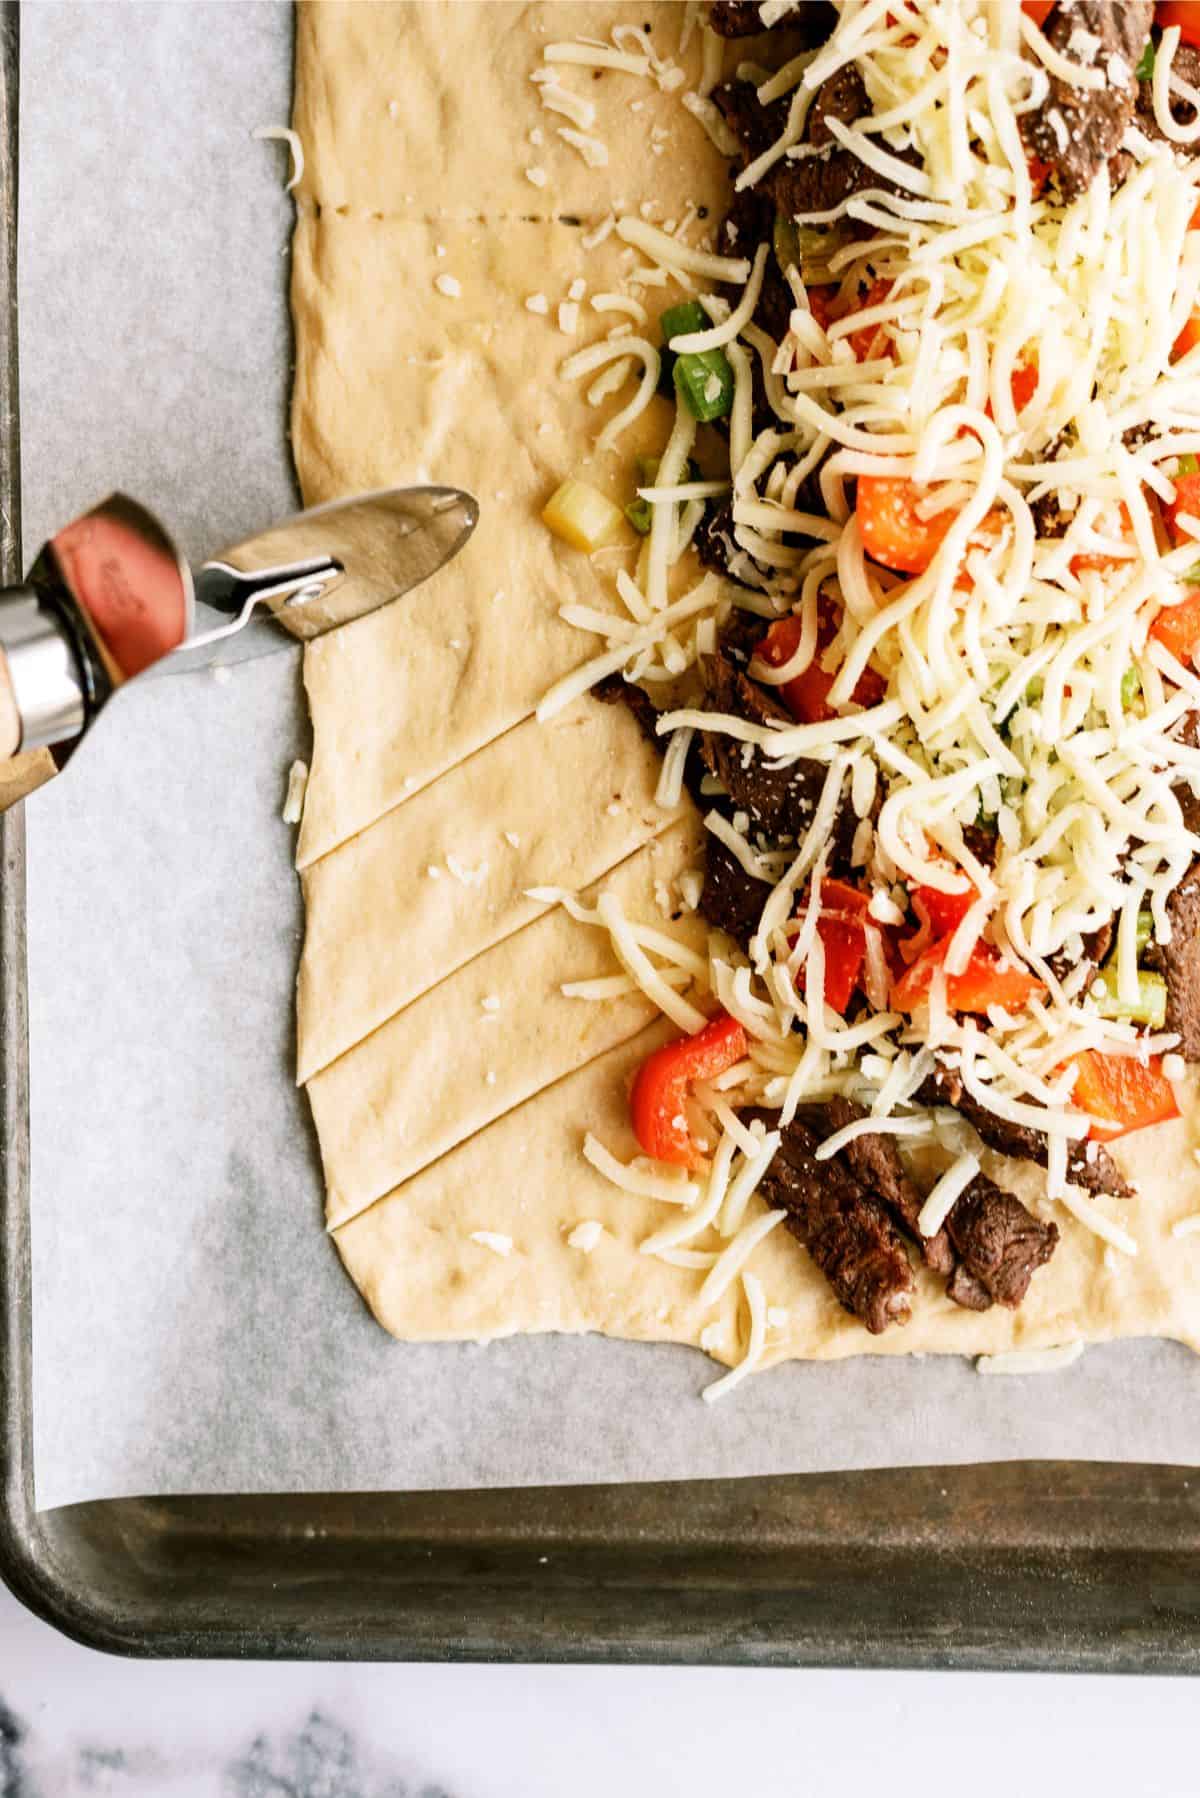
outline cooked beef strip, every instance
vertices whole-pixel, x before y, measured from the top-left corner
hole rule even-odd
[[[1134,72],[1145,46],[1154,14],[1151,0],[1062,0],[1049,14],[1042,28],[1051,46],[1070,61],[1081,60],[1070,48],[1073,35],[1081,30],[1101,40],[1093,63],[1107,74],[1106,85],[1101,89],[1078,88],[1050,74],[1048,96],[1041,106],[1022,115],[1019,122],[1026,151],[1051,167],[1055,183],[1064,200],[1070,202],[1085,193],[1102,164],[1118,151],[1139,94]]]
[[[786,96],[765,106],[758,101],[756,89],[750,82],[734,80],[718,85],[710,95],[741,149],[743,166],[757,159],[779,139],[787,123],[791,100]],[[744,253],[740,245],[737,254]],[[758,191],[769,192],[769,187]]]
[[[1194,792],[1191,781],[1185,778],[1175,784],[1174,791],[1182,811],[1184,827],[1191,833],[1200,834],[1200,794]],[[1176,741],[1193,749],[1200,748],[1200,711],[1193,710],[1185,715],[1173,734]]]
[[[714,32],[726,38],[734,38],[758,34],[763,30],[760,8],[760,0],[714,0],[709,9],[708,22]]]
[[[857,64],[852,62],[839,69],[824,82],[814,95],[806,122],[806,142],[819,147],[834,145],[837,141],[827,122],[832,118],[848,127],[873,111],[863,76]]]
[[[1163,973],[1167,986],[1166,1030],[1179,1033],[1178,1053],[1188,1061],[1200,1061],[1200,862],[1195,862],[1168,900],[1167,910],[1172,930],[1171,940],[1165,944],[1150,943],[1143,957],[1145,963]]]
[[[955,1256],[944,1227],[931,1237],[923,1237],[917,1223],[924,1197],[904,1166],[894,1137],[883,1132],[859,1135],[839,1151],[854,1177],[869,1191],[881,1199],[893,1217],[917,1243],[926,1264],[934,1271],[949,1274],[955,1267]],[[867,1116],[866,1109],[838,1094],[823,1109],[824,1135],[829,1135]]]
[[[718,504],[709,501],[704,516],[693,537],[693,544],[702,565],[743,586],[750,586],[749,582],[739,580],[733,569],[739,558],[747,553],[740,549],[735,540],[731,500]]]
[[[831,117],[850,125],[873,110],[858,66],[850,63],[828,78],[813,98],[806,125],[805,141],[823,149],[823,154],[800,161],[785,159],[769,171],[760,185],[778,209],[790,216],[832,209],[853,194],[870,188],[890,192],[900,191],[890,181],[862,163],[838,143],[827,123]],[[777,141],[786,124],[790,102],[785,98],[762,108],[750,83],[733,81],[715,89],[712,98],[741,147],[744,167]],[[916,152],[906,151],[902,159],[918,163]]]
[[[1000,1189],[982,1175],[977,1175],[952,1207],[945,1226],[972,1285],[953,1279],[947,1289],[952,1299],[971,1308],[982,1308],[980,1287],[992,1301],[1013,1309],[1020,1305],[1034,1272],[1051,1258],[1060,1237],[1056,1224],[1041,1222],[1030,1213],[1015,1196]]]
[[[1153,102],[1151,81],[1140,81],[1138,87],[1135,114],[1135,121],[1139,129],[1154,142],[1169,141],[1159,128]],[[1173,62],[1173,71],[1192,87],[1200,87],[1200,49],[1180,41]],[[1188,128],[1195,122],[1195,108],[1181,96],[1172,94],[1170,101],[1171,114],[1178,124]],[[1182,144],[1172,143],[1172,148],[1186,156],[1194,156],[1200,152],[1200,143]]]
[[[766,176],[766,183],[779,209],[790,216],[832,210],[857,193],[872,190],[889,194],[902,191],[896,183],[860,161],[836,139],[828,124],[831,118],[849,126],[873,111],[861,73],[854,63],[837,70],[815,93],[806,124],[805,141],[823,150],[823,154],[798,160],[785,159]],[[921,159],[914,149],[893,152],[902,161],[918,167]],[[871,236],[876,227],[862,221],[850,221],[848,228],[862,235]]]
[[[707,922],[727,933],[748,956],[751,939],[757,930],[763,909],[771,890],[770,885],[750,875],[727,847],[717,838],[708,832],[705,847],[705,867],[704,882],[698,909]],[[711,800],[706,802],[710,810],[713,804]]]
[[[778,27],[792,33],[798,33],[806,44],[815,46],[824,42],[832,33],[836,20],[835,9],[824,0],[793,0],[793,7],[778,22]],[[761,19],[761,0],[712,0],[708,21],[712,29],[722,37],[733,38],[761,34],[764,29]]]
[[[769,627],[769,621],[754,613],[735,606],[720,633],[719,646],[721,654],[740,668],[745,668],[748,664]]]
[[[1046,1166],[1048,1159],[1047,1137],[1041,1131],[1003,1119],[979,1103],[965,1089],[959,1075],[953,1069],[939,1068],[924,1082],[917,1097],[926,1105],[950,1105],[960,1112],[988,1147],[1000,1154]],[[1125,1182],[1104,1146],[1096,1141],[1069,1142],[1067,1153],[1067,1178],[1090,1192],[1123,1198],[1134,1197],[1134,1189]]]
[[[994,1301],[986,1286],[971,1274],[964,1263],[959,1262],[946,1286],[947,1297],[963,1308],[978,1311],[985,1311],[991,1308]]]
[[[836,1157],[819,1163],[814,1156],[820,1139],[798,1118],[783,1129],[780,1146],[759,1187],[766,1204],[787,1211],[787,1226],[805,1247],[829,1283],[840,1304],[874,1334],[909,1319],[914,1278],[901,1237],[885,1209]],[[767,1129],[778,1128],[778,1113],[750,1111],[742,1114],[746,1123],[760,1117]]]
[[[701,755],[706,767],[723,783],[733,809],[747,812],[752,830],[772,838],[799,841],[810,826],[828,771],[824,764],[802,759],[783,769],[770,769],[765,752],[718,731],[701,733]],[[768,691],[740,671],[728,657],[719,653],[701,660],[711,709],[764,725],[773,719],[789,724],[795,721]],[[839,806],[831,834],[829,872],[847,868],[858,822],[848,792]]]
[[[750,875],[719,839],[706,832],[704,883],[698,909],[708,923],[727,932],[746,954],[756,929],[771,886]],[[626,704],[648,740],[661,752],[665,740],[655,730],[659,711],[646,691],[615,674],[598,683],[593,694],[603,702]],[[763,621],[753,615],[735,610],[721,635],[722,654],[746,664],[763,629]],[[685,764],[685,787],[702,813],[715,809],[732,818],[733,802],[701,793],[700,786],[705,770],[695,748]]]
[[[999,846],[998,833],[994,825],[986,825],[975,824],[962,827],[962,838],[966,847],[982,865],[988,868],[994,867],[997,857]]]

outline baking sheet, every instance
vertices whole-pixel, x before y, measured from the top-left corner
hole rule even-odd
[[[370,1321],[322,1231],[318,1158],[305,1104],[292,1085],[292,987],[302,925],[288,829],[278,818],[290,759],[308,748],[296,651],[236,669],[225,686],[205,675],[157,681],[117,702],[66,774],[28,803],[36,1485],[39,1505],[149,1492],[382,1489],[675,1478],[1026,1457],[1200,1461],[1197,1359],[1172,1344],[1098,1348],[1056,1378],[981,1380],[968,1364],[930,1360],[785,1367],[752,1382],[716,1408],[696,1402],[715,1370],[695,1351],[568,1338],[517,1339],[486,1346],[397,1346]],[[289,115],[290,10],[271,4],[67,5],[41,0],[22,10],[21,353],[26,561],[51,530],[116,484],[160,510],[195,557],[248,533],[295,504],[284,429],[289,345],[285,287],[290,208],[281,191],[287,153],[248,134]]]

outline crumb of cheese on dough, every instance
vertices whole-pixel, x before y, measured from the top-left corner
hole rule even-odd
[[[281,815],[284,822],[290,824],[298,823],[301,817],[309,774],[308,764],[302,760],[298,759],[293,761],[289,769],[286,795]]]
[[[435,278],[434,285],[438,292],[449,298],[460,298],[462,291],[461,284],[456,277],[448,274],[440,274]]]
[[[512,1238],[502,1233],[486,1231],[477,1231],[470,1234],[470,1240],[490,1250],[501,1257],[506,1257],[511,1253],[513,1246]]]
[[[571,1231],[566,1240],[568,1245],[586,1254],[591,1253],[596,1246],[603,1232],[603,1227],[599,1221],[593,1219],[581,1222]]]

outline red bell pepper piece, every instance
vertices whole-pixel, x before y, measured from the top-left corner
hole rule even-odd
[[[823,880],[821,888],[822,915],[836,915],[852,920],[864,918],[869,912],[870,896],[846,882],[828,877]]]
[[[825,958],[824,979],[824,1002],[843,1017],[860,979],[866,954],[866,939],[863,927],[842,917],[822,914],[817,923],[817,933],[822,943]]]
[[[819,620],[816,656],[805,671],[784,683],[778,691],[789,711],[800,723],[825,721],[841,715],[828,704],[828,695],[836,676],[836,671],[827,673],[817,665],[821,650],[828,645],[836,630],[832,615],[825,611]],[[767,666],[780,667],[795,654],[801,635],[801,620],[794,614],[775,621],[756,651]],[[886,689],[882,677],[868,667],[856,684],[852,697],[853,702],[866,708],[880,703]]]
[[[704,1158],[689,1133],[685,1108],[688,1088],[693,1081],[715,1079],[747,1054],[747,1037],[741,1024],[724,1012],[693,1035],[681,1037],[653,1052],[639,1067],[630,1094],[630,1113],[634,1133],[642,1149],[653,1158],[692,1169],[700,1166]]]
[[[1032,398],[1037,389],[1039,378],[1039,369],[1036,359],[1030,362],[1023,363],[1014,368],[1011,380],[1011,390],[1014,408],[1019,415]]]
[[[1022,11],[1040,28],[1054,7],[1056,0],[1022,0]]]
[[[1104,1122],[1094,1122],[1088,1135],[1093,1139],[1107,1142],[1125,1134],[1180,1115],[1172,1086],[1163,1073],[1161,1058],[1153,1055],[1144,1065],[1135,1058],[1090,1051],[1075,1057],[1077,1075],[1070,1103]]]
[[[1185,323],[1174,342],[1171,353],[1171,361],[1178,361],[1200,342],[1200,312],[1194,311]]]
[[[907,478],[860,476],[857,485],[856,511],[866,554],[871,559],[899,572],[918,574],[927,569],[958,514],[950,507],[924,519],[916,509],[926,493]],[[998,530],[1002,521],[1000,512],[992,512],[979,524],[980,533]]]
[[[823,881],[821,889],[821,910],[817,923],[817,934],[821,940],[825,956],[824,983],[824,1002],[843,1017],[860,980],[866,956],[866,937],[864,923],[869,907],[869,897],[847,883],[831,878]],[[799,927],[798,923],[790,927],[793,936]]]
[[[856,511],[866,553],[869,558],[899,572],[918,574],[927,569],[957,516],[952,508],[922,519],[916,508],[923,492],[906,478],[861,476],[857,485]]]
[[[1196,0],[1160,0],[1155,9],[1155,22],[1163,30],[1174,24],[1180,28],[1181,41],[1200,48],[1200,3]]]
[[[847,340],[851,345],[856,361],[863,362],[877,357],[890,355],[889,338],[882,325],[876,323],[861,327],[849,333]],[[890,295],[893,283],[887,280],[876,280],[866,292],[843,315],[881,305]]]
[[[1176,606],[1162,608],[1151,623],[1149,635],[1163,643],[1177,660],[1187,667],[1200,644],[1200,590],[1190,594]]]
[[[1044,989],[1043,983],[1018,964],[1003,960],[993,948],[981,943],[976,946],[964,972],[946,976],[946,1000],[950,1010],[982,1013],[994,1004],[1011,1010],[1019,1007]],[[911,1012],[919,1007],[927,997],[937,968],[944,963],[951,942],[949,936],[935,943],[916,960],[892,987],[890,1006],[897,1011]]]
[[[1178,473],[1172,477],[1176,497],[1169,503],[1164,505],[1164,516],[1172,543],[1177,546],[1193,540],[1176,521],[1181,513],[1200,520],[1200,472],[1194,473]]]
[[[862,310],[882,304],[891,292],[892,282],[878,279],[861,295],[849,300],[843,297],[836,285],[808,287],[807,291],[810,309],[814,318],[826,332],[832,323]],[[887,339],[880,325],[866,325],[847,335],[856,360],[865,361],[873,356],[889,354]]]
[[[839,290],[836,285],[813,285],[806,289],[810,310],[817,323],[826,331],[837,315],[836,306]]]
[[[918,885],[912,892],[913,907],[920,922],[929,926],[935,940],[953,934],[979,896],[973,884],[963,876],[964,890],[959,893],[947,893],[926,885]]]

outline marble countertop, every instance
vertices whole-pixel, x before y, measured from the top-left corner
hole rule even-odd
[[[1088,1798],[1183,1798],[1197,1790],[1196,1729],[1200,1693],[1192,1682],[1047,1676],[675,1669],[128,1662],[81,1649],[30,1615],[0,1587],[0,1798],[596,1798],[732,1798],[818,1798],[886,1786],[890,1798],[934,1798],[943,1791],[983,1798],[1087,1789]]]

